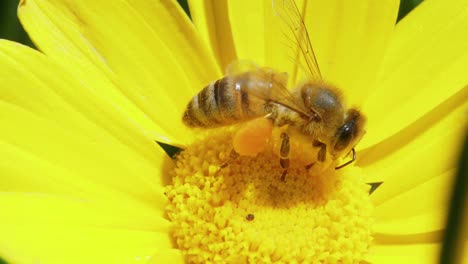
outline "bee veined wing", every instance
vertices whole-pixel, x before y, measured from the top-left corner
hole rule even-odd
[[[273,9],[276,14],[281,18],[292,33],[297,44],[299,50],[302,54],[305,61],[306,66],[311,75],[313,79],[321,80],[322,78],[321,74],[314,51],[311,43],[309,34],[305,25],[301,11],[296,4],[294,0],[272,0]]]
[[[250,73],[260,80],[271,80],[270,87],[265,87],[253,85],[247,87],[249,94],[268,102],[281,105],[294,111],[302,115],[307,117],[314,118],[316,113],[310,109],[307,109],[304,105],[302,101],[296,97],[292,95],[290,91],[286,88],[287,78],[288,78],[287,73],[280,73],[271,71],[263,67],[262,69],[252,73]]]

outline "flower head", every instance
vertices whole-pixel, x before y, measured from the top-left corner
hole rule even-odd
[[[190,2],[193,24],[174,1],[120,1],[22,0],[19,7],[19,16],[27,31],[42,53],[8,41],[0,41],[1,88],[0,115],[2,126],[0,216],[0,254],[7,260],[20,263],[49,262],[63,263],[156,262],[182,262],[187,254],[193,253],[178,242],[196,244],[194,240],[204,238],[181,230],[171,231],[172,224],[185,217],[177,213],[192,212],[168,208],[168,218],[164,212],[169,200],[179,196],[176,183],[165,189],[171,182],[169,171],[180,172],[154,141],[186,146],[197,141],[194,133],[182,124],[181,117],[188,100],[205,85],[221,77],[226,66],[233,60],[246,59],[292,74],[294,80],[302,79],[301,72],[280,50],[284,50],[281,27],[274,18],[270,2],[216,1]],[[465,32],[468,22],[468,7],[464,0],[447,5],[441,0],[428,0],[395,26],[398,3],[388,0],[376,5],[365,1],[347,6],[339,1],[321,1],[304,5],[304,18],[310,31],[323,75],[342,89],[351,104],[360,105],[368,118],[367,133],[358,147],[357,168],[346,168],[352,173],[362,173],[363,183],[358,176],[342,183],[342,188],[323,187],[316,192],[338,198],[327,217],[339,219],[346,207],[346,196],[353,192],[353,205],[357,206],[354,193],[361,193],[365,182],[384,182],[369,198],[375,208],[374,241],[364,259],[374,262],[395,262],[399,260],[426,263],[436,256],[444,219],[446,194],[455,166],[459,140],[466,127],[468,46]],[[264,218],[277,215],[256,204],[207,215],[221,215],[211,223],[223,226],[228,218],[242,226],[272,224]],[[220,178],[229,182],[217,183],[212,166],[203,167],[203,160],[183,156],[198,153],[208,158],[213,153],[195,152],[181,155],[180,163],[193,161],[210,177],[205,179],[194,173],[195,184],[210,182],[215,190],[224,186],[242,187],[234,179]],[[228,165],[227,170],[251,169],[253,187],[266,180],[249,164],[252,160],[241,156],[242,167]],[[302,189],[287,184],[275,185],[283,195],[295,190],[290,199],[299,199]],[[296,254],[283,251],[265,241],[266,252],[274,252],[273,259]],[[195,202],[226,201],[224,197],[213,197],[214,193],[204,192],[193,195],[211,195]],[[349,178],[340,174],[319,184]],[[320,245],[336,242],[346,249],[346,241],[332,239]],[[363,202],[364,218],[358,221],[367,221],[367,202]],[[363,223],[336,228],[350,228],[367,226]],[[252,229],[245,229],[244,237],[253,237]],[[365,228],[358,232],[367,241]],[[258,195],[258,187],[247,198]],[[293,166],[290,178],[297,179]],[[269,232],[259,235],[267,240]],[[309,243],[307,236],[300,243]]]

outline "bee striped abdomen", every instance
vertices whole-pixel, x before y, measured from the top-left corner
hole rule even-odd
[[[183,121],[187,126],[194,127],[215,127],[227,125],[250,119],[263,114],[263,109],[251,109],[251,100],[245,86],[248,82],[247,77],[242,75],[237,77],[228,76],[211,83],[196,95],[192,99],[187,106],[183,117]]]

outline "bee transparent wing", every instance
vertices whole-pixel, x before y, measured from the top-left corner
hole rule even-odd
[[[317,61],[310,39],[309,34],[306,27],[300,10],[296,4],[294,0],[272,0],[273,9],[278,16],[284,21],[286,25],[293,34],[296,42],[297,42],[298,48],[302,54],[306,65],[313,79],[322,79],[321,73],[318,65]]]
[[[273,78],[271,87],[267,89],[264,87],[253,86],[249,86],[248,89],[249,94],[261,99],[265,101],[281,105],[294,111],[302,115],[311,119],[317,118],[318,114],[305,107],[303,103],[290,93],[290,92],[286,87],[287,80],[288,78],[287,73],[275,73],[269,72],[264,69],[255,72],[260,80],[265,80],[271,78]]]

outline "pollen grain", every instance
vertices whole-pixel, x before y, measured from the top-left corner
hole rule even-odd
[[[369,186],[363,182],[361,169],[351,166],[336,171],[331,169],[320,175],[309,175],[305,167],[292,161],[284,182],[280,179],[282,172],[278,157],[268,152],[260,153],[257,157],[231,156],[232,142],[232,133],[226,130],[221,130],[209,135],[206,140],[200,140],[178,155],[173,173],[173,183],[165,188],[169,201],[166,213],[173,226],[171,233],[177,247],[182,250],[188,263],[316,263],[359,263],[364,257],[372,241],[372,206],[368,196]]]

